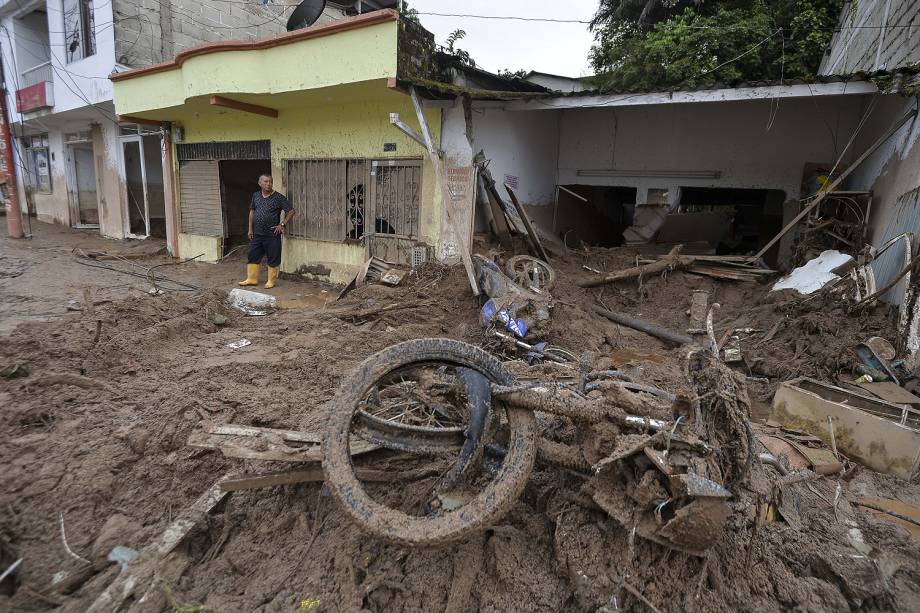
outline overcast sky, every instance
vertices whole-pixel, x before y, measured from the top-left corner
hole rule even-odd
[[[418,10],[421,23],[434,34],[437,43],[442,44],[450,33],[457,29],[464,29],[468,35],[455,46],[468,51],[479,66],[491,71],[524,69],[574,77],[592,74],[587,57],[593,38],[586,24],[572,23],[530,22],[499,19],[480,19],[465,17],[445,17],[423,14],[430,13],[529,17],[589,21],[598,6],[598,0],[466,0],[462,2],[443,0],[408,0],[410,6]]]

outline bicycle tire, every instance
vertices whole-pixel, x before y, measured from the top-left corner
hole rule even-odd
[[[506,406],[509,431],[507,453],[492,481],[468,503],[455,510],[424,517],[409,515],[376,502],[365,492],[361,483],[355,476],[349,450],[349,436],[352,420],[364,395],[381,378],[391,371],[414,363],[427,362],[440,362],[474,369],[486,376],[491,382],[503,385],[513,384],[514,378],[497,359],[478,347],[450,339],[430,338],[407,341],[391,346],[369,357],[343,381],[332,404],[322,442],[323,468],[326,485],[345,513],[365,531],[385,541],[416,547],[439,545],[460,540],[493,524],[508,512],[522,493],[534,465],[537,449],[537,425],[533,411]]]

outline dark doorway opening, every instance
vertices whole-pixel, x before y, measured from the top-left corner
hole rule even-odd
[[[252,195],[259,190],[258,180],[261,174],[271,174],[271,164],[269,159],[256,159],[252,160],[219,160],[219,169],[221,188],[221,201],[225,223],[224,234],[224,254],[240,245],[248,243],[248,219]],[[275,178],[277,187],[280,178]]]
[[[632,225],[637,192],[636,187],[575,185],[560,186],[553,224],[558,235],[562,237],[568,246],[577,247],[583,243],[594,246],[607,247],[623,245],[623,231]]]
[[[782,229],[785,194],[782,190],[681,187],[678,213],[715,214],[725,216],[725,228],[715,240],[716,253],[721,255],[736,254],[754,254]],[[778,244],[764,255],[764,259],[768,265],[775,265],[778,251]],[[690,231],[689,223],[683,223],[684,232]],[[711,223],[707,229],[712,229]]]

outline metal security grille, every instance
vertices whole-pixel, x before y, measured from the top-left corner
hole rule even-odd
[[[421,160],[320,159],[316,160],[289,160],[286,165],[286,187],[290,201],[298,213],[291,224],[290,235],[323,240],[365,239],[371,254],[391,261],[411,264],[412,248],[418,243],[421,178]]]
[[[385,160],[387,161],[372,161],[370,198],[368,210],[372,212],[375,223],[373,228],[365,227],[365,233],[369,254],[387,261],[403,265],[412,265],[419,232],[421,169],[421,160]]]
[[[213,142],[201,143],[183,143],[177,145],[177,157],[178,161],[199,160],[233,160],[256,159],[271,159],[270,140],[252,141]]]
[[[184,233],[207,236],[224,236],[219,169],[217,161],[184,161],[179,163],[180,215],[180,231]]]

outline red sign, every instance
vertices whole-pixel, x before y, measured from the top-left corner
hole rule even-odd
[[[16,92],[17,111],[21,113],[42,108],[51,106],[48,96],[48,82],[44,81],[21,89]]]

